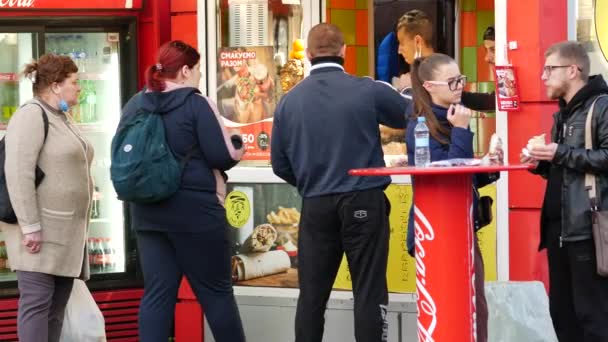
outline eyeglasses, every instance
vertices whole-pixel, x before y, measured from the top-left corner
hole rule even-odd
[[[577,70],[582,73],[582,69],[578,66],[574,65],[545,65],[543,68],[542,75],[547,75],[547,76],[551,75],[551,74],[554,69],[561,68],[567,68],[572,66],[576,66]]]
[[[427,83],[441,85],[448,85],[449,90],[454,91],[460,88],[460,87],[464,88],[465,87],[467,78],[466,75],[461,75],[447,81],[426,81]]]

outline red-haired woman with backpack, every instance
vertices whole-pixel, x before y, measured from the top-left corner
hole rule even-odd
[[[119,130],[135,115],[139,115],[143,112],[161,114],[165,129],[167,143],[178,160],[185,160],[179,189],[168,198],[152,203],[130,203],[132,225],[136,232],[144,279],[144,292],[139,315],[140,340],[147,342],[156,341],[166,342],[171,333],[178,290],[182,276],[186,276],[199,302],[204,308],[206,317],[216,341],[221,342],[239,342],[245,340],[244,334],[232,287],[228,229],[223,205],[226,184],[225,171],[236,165],[243,153],[242,142],[239,135],[231,136],[225,128],[214,103],[200,94],[198,86],[201,77],[200,68],[200,55],[194,48],[180,41],[172,41],[163,45],[160,49],[156,63],[147,70],[147,87],[131,99],[124,107]]]

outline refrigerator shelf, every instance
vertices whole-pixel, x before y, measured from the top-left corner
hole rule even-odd
[[[105,81],[110,80],[110,78],[107,73],[103,73],[85,72],[79,72],[78,75],[78,79],[82,81],[84,80],[93,81]]]
[[[105,219],[101,218],[103,219],[91,219],[90,222],[93,223],[110,223],[114,222],[110,219]]]
[[[15,281],[16,279],[16,273],[13,272],[8,269],[4,269],[0,270],[0,282]]]
[[[104,123],[88,123],[84,124],[80,123],[76,123],[76,125],[81,132],[86,133],[114,133],[115,129],[109,126]],[[0,131],[7,129],[8,123],[6,122],[0,122]]]
[[[86,133],[112,133],[115,131],[111,127],[105,124],[106,123],[76,123],[76,125],[81,132]]]

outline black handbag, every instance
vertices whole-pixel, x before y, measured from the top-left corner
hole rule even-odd
[[[0,139],[0,221],[12,224],[17,223],[17,218],[14,212],[10,199],[7,187],[6,178],[4,167],[6,158],[5,143],[5,138]],[[42,116],[44,123],[44,142],[45,142],[48,134],[49,124],[48,117],[44,109],[38,103],[31,103],[41,108],[42,112]],[[43,171],[36,165],[35,174],[35,186],[38,187],[43,180],[45,175]]]
[[[493,213],[492,209],[493,199],[489,196],[481,196],[478,201],[478,220],[479,228],[485,227],[491,223],[493,219]]]

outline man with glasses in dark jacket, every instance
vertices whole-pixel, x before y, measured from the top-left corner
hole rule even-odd
[[[555,113],[550,143],[527,146],[521,156],[521,161],[535,163],[537,168],[532,172],[548,179],[541,217],[541,238],[540,249],[547,248],[550,280],[549,300],[551,317],[560,342],[608,342],[608,278],[597,275],[595,250],[592,232],[591,207],[585,183],[585,173],[592,173],[597,179],[597,188],[600,210],[608,209],[608,97],[598,97],[608,94],[608,87],[601,75],[589,76],[590,60],[583,46],[576,42],[566,42],[556,43],[546,51],[542,78],[547,89],[548,98],[559,100],[559,111]],[[585,150],[585,123],[589,109],[595,100],[592,128],[593,149]]]

